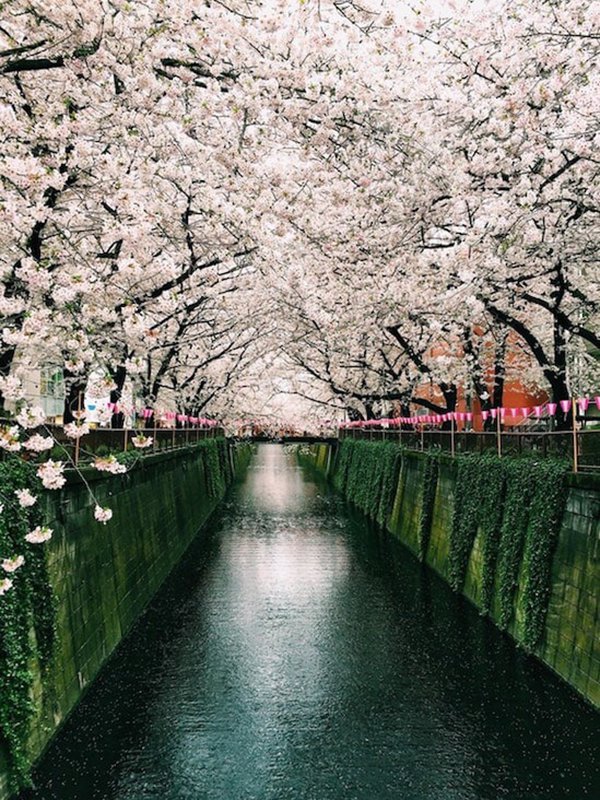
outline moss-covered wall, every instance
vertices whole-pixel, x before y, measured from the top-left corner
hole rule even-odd
[[[544,608],[543,633],[530,651],[571,685],[593,705],[600,708],[600,476],[569,474],[564,480],[566,503],[558,521],[557,534],[551,554],[551,566],[547,589],[550,596]],[[419,557],[424,526],[427,532],[422,559],[446,580],[451,582],[451,550],[456,503],[465,501],[465,492],[458,491],[458,463],[446,455],[436,458],[434,483],[427,482],[428,457],[424,454],[398,451],[399,466],[394,487],[385,502],[390,510],[384,522],[386,529],[401,540],[415,556]],[[526,560],[522,556],[512,597],[512,614],[507,626],[502,625],[498,569],[494,576],[489,615],[494,622],[507,630],[518,643],[526,642]],[[481,610],[483,601],[485,531],[479,526],[470,551],[461,591]],[[316,468],[327,464],[334,483],[352,500],[351,482],[339,474],[347,469],[347,456],[325,450],[335,450],[328,445],[321,445],[308,456]],[[380,459],[365,452],[360,455],[362,478],[367,467],[372,488],[383,484],[378,463],[389,459],[382,450]],[[434,495],[428,523],[423,526],[424,501],[428,488]],[[498,497],[500,522],[505,511],[506,497]]]
[[[33,663],[35,717],[31,730],[31,752],[34,759],[41,754],[51,737],[74,707],[115,648],[135,622],[167,576],[179,561],[205,521],[222,498],[226,485],[233,477],[234,469],[244,467],[249,459],[249,448],[228,448],[223,440],[215,474],[215,452],[211,455],[200,445],[170,453],[146,456],[125,475],[109,476],[90,471],[84,475],[101,505],[113,509],[113,518],[106,526],[95,522],[93,512],[94,502],[79,476],[73,474],[60,492],[47,493],[46,523],[55,531],[48,545],[50,575],[57,602],[57,646],[50,672],[42,682],[39,665]],[[10,797],[5,759],[0,750],[0,800]]]

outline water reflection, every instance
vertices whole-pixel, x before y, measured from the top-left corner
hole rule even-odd
[[[244,484],[237,488],[212,530],[203,535],[60,736],[38,771],[36,800],[140,800],[144,798],[167,800],[453,800],[564,800],[600,797],[597,767],[599,718],[543,669],[515,651],[513,645],[386,536],[366,528],[364,520],[324,489],[306,478],[279,446],[262,446]]]

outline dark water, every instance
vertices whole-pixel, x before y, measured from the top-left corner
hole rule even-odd
[[[389,538],[372,530],[340,500],[307,478],[279,446],[262,445],[243,485],[235,489],[209,531],[204,532],[52,746],[37,773],[35,800],[438,800],[554,800],[600,798],[599,759],[600,715],[595,714],[549,673],[517,652],[511,644]]]

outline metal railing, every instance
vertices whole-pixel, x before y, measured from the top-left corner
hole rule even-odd
[[[580,429],[575,432],[571,431],[536,432],[530,431],[491,432],[426,431],[387,429],[379,429],[341,428],[337,436],[341,440],[348,438],[363,440],[396,442],[412,450],[425,451],[433,449],[451,454],[472,453],[495,453],[501,456],[512,456],[531,453],[544,457],[559,457],[570,461],[578,471],[600,471],[600,428]]]
[[[206,439],[224,436],[224,428],[217,426],[205,428],[200,427],[172,428],[93,428],[78,440],[70,439],[65,433],[62,426],[54,425],[45,425],[27,432],[31,435],[53,436],[57,452],[51,455],[58,459],[68,458],[72,463],[78,464],[92,461],[94,458],[134,451],[140,455],[184,448]],[[152,444],[148,447],[137,449],[132,440],[136,436],[152,437]],[[0,427],[11,424],[11,420],[0,420]],[[7,454],[4,450],[0,450],[0,459]]]

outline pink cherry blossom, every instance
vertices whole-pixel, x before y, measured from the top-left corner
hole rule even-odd
[[[24,557],[20,555],[11,559],[9,558],[2,560],[1,565],[3,570],[8,573],[13,573],[23,565],[25,561]]]
[[[37,526],[37,527],[27,534],[26,533],[25,539],[27,542],[35,544],[44,543],[49,540],[52,536],[53,531],[51,528],[44,526]]]
[[[19,503],[21,507],[29,507],[34,505],[37,501],[37,497],[31,493],[28,489],[23,489],[19,490],[15,490],[15,495],[17,496]]]
[[[64,462],[56,462],[52,460],[48,460],[37,468],[37,474],[46,489],[60,489],[66,483],[66,479],[63,474],[64,470]]]
[[[153,438],[148,436],[137,435],[139,436],[132,437],[132,442],[136,448],[142,449],[147,448],[151,446],[153,442]]]
[[[94,516],[96,520],[104,524],[105,524],[112,518],[113,514],[112,510],[109,508],[96,505],[94,512]]]
[[[55,442],[52,436],[43,436],[39,434],[34,434],[23,442],[23,446],[24,448],[33,452],[43,452],[50,449],[54,446]]]
[[[120,463],[113,455],[104,458],[97,458],[94,460],[93,465],[98,471],[108,472],[112,474],[122,474],[128,471],[125,465]]]

